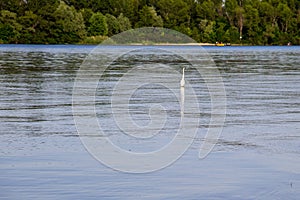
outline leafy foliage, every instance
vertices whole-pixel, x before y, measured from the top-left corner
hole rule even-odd
[[[104,36],[110,37],[123,31],[129,30],[133,27],[163,27],[173,29],[179,31],[192,37],[199,42],[226,42],[259,45],[284,45],[290,42],[293,44],[300,44],[300,0],[195,0],[87,0],[2,0],[0,3],[0,43],[42,43],[46,44],[69,43],[95,43],[103,40]]]
[[[54,11],[54,16],[55,20],[56,30],[58,34],[58,40],[62,43],[72,43],[84,38],[86,34],[84,22],[84,20],[81,13],[76,11],[74,7],[71,7],[67,5],[62,1],[61,1],[59,6],[55,12]]]
[[[163,25],[163,21],[161,17],[162,16],[157,15],[157,13],[154,7],[152,6],[144,6],[141,10],[139,14],[140,18],[139,22],[137,23],[137,27],[162,27]]]
[[[106,36],[108,32],[108,28],[105,16],[102,13],[98,12],[93,14],[89,21],[90,25],[88,29],[88,35],[90,36],[94,36],[101,35]]]
[[[120,32],[126,31],[130,29],[131,29],[131,23],[129,19],[122,14],[124,13],[121,13],[118,17],[117,19],[119,24]]]
[[[117,18],[114,16],[110,14],[106,14],[105,16],[106,18],[108,29],[108,36],[112,36],[119,33],[120,31],[120,24]]]

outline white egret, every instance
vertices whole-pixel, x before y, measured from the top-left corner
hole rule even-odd
[[[181,87],[184,87],[185,85],[185,79],[184,75],[185,69],[183,66],[183,71],[182,78],[180,82]]]

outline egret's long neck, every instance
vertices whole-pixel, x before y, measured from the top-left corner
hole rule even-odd
[[[185,74],[185,68],[183,68],[183,73],[182,77],[184,80],[184,74],[185,76],[184,72]]]

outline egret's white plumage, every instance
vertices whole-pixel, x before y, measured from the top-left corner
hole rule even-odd
[[[184,87],[185,85],[185,77],[184,76],[185,68],[183,68],[182,78],[180,83],[181,87]]]

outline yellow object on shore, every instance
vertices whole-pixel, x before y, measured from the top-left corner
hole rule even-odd
[[[226,45],[223,43],[216,43],[216,46],[219,46],[222,47]]]

